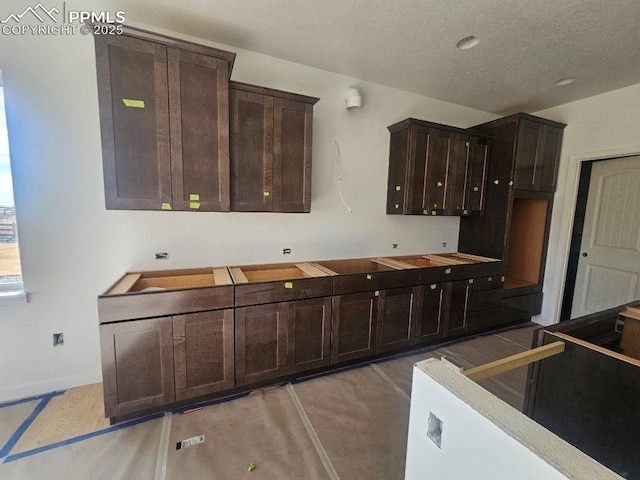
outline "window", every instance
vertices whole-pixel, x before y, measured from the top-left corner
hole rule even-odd
[[[19,251],[12,178],[8,135],[5,108],[4,89],[2,81],[2,76],[0,70],[0,294],[5,296],[11,292],[21,292],[23,288],[22,276]]]

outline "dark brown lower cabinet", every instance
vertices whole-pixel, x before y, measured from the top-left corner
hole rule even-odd
[[[519,321],[526,321],[530,320],[531,316],[541,314],[542,299],[543,295],[540,291],[539,293],[505,298],[502,304],[502,323],[509,323]]]
[[[291,374],[328,365],[330,361],[331,317],[331,297],[320,298],[283,303],[287,310],[288,326],[288,340],[287,373]]]
[[[330,360],[331,297],[278,303],[246,307],[236,309],[236,385],[245,385],[328,365]]]
[[[437,340],[443,337],[446,311],[446,306],[448,298],[448,289],[449,283],[441,283],[435,284],[423,285],[419,287],[420,291],[415,314],[416,321],[415,336],[415,343],[419,344]]]
[[[236,308],[235,313],[236,385],[240,386],[286,375],[287,344],[287,324],[286,317],[280,304],[269,304],[264,305]]]
[[[448,308],[448,319],[444,337],[461,334],[467,332],[468,322],[468,312],[470,289],[471,285],[468,280],[458,280],[460,281],[449,282],[449,296],[447,304]]]
[[[500,276],[488,276],[474,279],[469,299],[468,328],[468,332],[473,332],[487,329],[500,325],[501,321],[501,314],[504,292]]]
[[[379,291],[377,310],[377,328],[376,353],[398,349],[411,345],[414,338],[414,330],[413,311],[415,310],[418,297],[419,287],[406,287]]]
[[[375,350],[377,297],[374,291],[362,293],[343,295],[333,297],[333,314],[331,339],[331,364],[373,355]]]
[[[157,318],[100,325],[100,337],[102,353],[104,392],[105,396],[105,417],[112,417],[171,403],[175,401],[174,381],[174,359],[172,329],[172,316]]]
[[[234,324],[233,309],[222,310],[174,316],[173,321],[173,331],[175,370],[175,380],[176,400],[182,400],[233,388],[235,384],[234,373]]]

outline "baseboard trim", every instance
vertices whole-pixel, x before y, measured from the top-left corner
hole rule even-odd
[[[13,387],[5,388],[0,388],[0,403],[22,399],[24,398],[47,394],[53,391],[62,390],[89,384],[98,383],[102,381],[102,377],[100,372],[94,372],[94,373],[56,379],[44,382]]]

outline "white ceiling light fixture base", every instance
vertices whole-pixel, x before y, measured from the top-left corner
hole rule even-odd
[[[472,48],[479,44],[480,40],[476,37],[472,35],[464,38],[457,42],[456,47],[461,50],[467,50]]]

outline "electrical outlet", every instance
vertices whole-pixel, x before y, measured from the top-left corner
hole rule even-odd
[[[445,248],[448,246],[448,242],[442,242],[442,247]]]
[[[159,253],[155,253],[155,259],[168,259],[169,255],[167,252],[157,252]]]
[[[398,244],[397,243],[393,243],[392,246],[393,249],[397,249],[398,248]]]
[[[63,346],[64,344],[64,340],[63,333],[53,333],[53,345],[54,347],[59,346]]]
[[[435,443],[438,448],[441,448],[442,436],[442,430],[443,422],[435,415],[431,412],[429,412],[427,431],[427,436]]]
[[[283,248],[283,255],[290,254],[291,254],[291,248]]]

